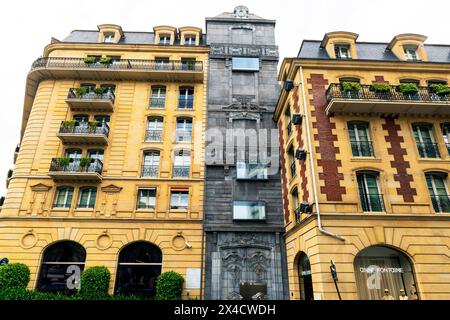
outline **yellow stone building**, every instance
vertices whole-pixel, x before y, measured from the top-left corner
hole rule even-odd
[[[44,49],[43,56],[35,61],[27,77],[20,147],[16,156],[13,174],[8,180],[7,196],[0,213],[0,253],[12,262],[25,262],[31,269],[30,289],[53,290],[64,288],[69,275],[68,265],[76,265],[82,268],[101,265],[108,267],[111,273],[110,292],[153,294],[156,276],[161,272],[173,270],[182,274],[186,280],[184,297],[199,297],[201,293],[203,197],[204,191],[204,145],[208,51],[201,28],[158,26],[151,32],[124,32],[119,25],[99,25],[96,31],[75,30],[63,41],[53,40]]]
[[[432,45],[424,43],[426,37],[414,34],[397,35],[390,43],[373,43],[357,42],[357,34],[346,32],[330,32],[320,41],[303,41],[298,57],[283,60],[279,76],[283,87],[274,116],[279,128],[281,150],[283,198],[286,227],[286,240],[290,291],[291,299],[339,299],[338,289],[342,299],[417,299],[450,299],[450,203],[449,199],[450,147],[450,45]],[[330,268],[334,267],[337,272],[337,288]]]

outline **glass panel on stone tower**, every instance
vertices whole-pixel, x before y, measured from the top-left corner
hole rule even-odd
[[[232,60],[232,70],[237,71],[259,71],[259,58],[243,57],[233,57]]]
[[[265,207],[265,203],[261,201],[233,201],[233,220],[265,220],[266,218]]]

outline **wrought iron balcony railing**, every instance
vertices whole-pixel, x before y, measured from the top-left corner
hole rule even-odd
[[[189,130],[183,130],[177,129],[175,133],[176,137],[175,141],[178,142],[190,142],[192,139],[192,132]]]
[[[178,107],[180,109],[193,109],[194,100],[193,97],[191,98],[179,98]]]
[[[165,97],[163,98],[153,98],[152,96],[149,106],[149,108],[161,109],[165,108],[165,101],[166,101]]]
[[[360,194],[361,203],[363,211],[368,212],[381,212],[385,211],[384,206],[383,194]]]
[[[371,85],[361,85],[361,90],[357,91],[344,91],[340,83],[332,83],[328,88],[326,92],[326,96],[328,103],[333,99],[337,98],[340,99],[375,100],[405,101],[414,100],[425,102],[443,101],[450,102],[450,95],[439,95],[432,93],[428,87],[419,86],[417,93],[411,93],[409,94],[403,93],[398,90],[398,86],[391,85],[389,91],[385,92],[374,92]]]
[[[149,177],[156,178],[158,177],[158,173],[159,167],[156,165],[144,165],[142,166],[141,175],[143,177]]]
[[[421,142],[416,142],[417,148],[418,148],[419,156],[422,158],[438,158],[440,157],[439,148],[437,143]]]
[[[66,133],[84,135],[91,135],[95,134],[97,135],[102,134],[106,136],[106,138],[109,134],[110,129],[108,124],[106,123],[99,123],[101,124],[97,126],[95,122],[82,122],[77,125],[73,126],[68,126],[64,120],[61,124],[60,128],[59,133]]]
[[[67,98],[68,100],[75,99],[96,100],[109,100],[114,103],[115,99],[115,95],[114,92],[110,91],[103,93],[98,94],[93,92],[83,93],[84,94],[80,93],[77,92],[77,88],[70,88],[68,94]]]
[[[438,212],[446,213],[450,213],[450,196],[448,195],[431,195],[431,200],[435,211]]]
[[[370,157],[374,156],[374,152],[373,148],[372,141],[357,141],[354,140],[350,141],[353,156],[358,157]]]
[[[50,167],[49,171],[54,172],[80,173],[97,173],[101,175],[103,167],[103,164],[101,160],[95,159],[89,164],[85,166],[82,166],[80,160],[74,160],[68,164],[62,164],[62,158],[53,158]]]
[[[203,71],[203,65],[202,61],[196,61],[192,62],[192,66],[188,69],[185,68],[185,64],[181,61],[169,61],[162,64],[160,61],[139,59],[117,59],[110,63],[102,63],[98,62],[92,63],[86,63],[84,58],[60,57],[47,57],[43,58],[38,58],[32,65],[32,69],[45,68],[58,68],[81,69],[91,68],[92,69],[135,70],[145,70],[154,71],[158,70],[169,71],[197,71],[195,72]]]
[[[175,165],[174,167],[173,165],[173,177],[176,178],[184,178],[189,177],[190,173],[190,166],[179,166]]]
[[[161,142],[162,140],[162,130],[147,130],[146,133],[146,141],[152,141]]]

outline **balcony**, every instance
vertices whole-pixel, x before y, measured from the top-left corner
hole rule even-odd
[[[371,85],[361,85],[361,90],[357,91],[343,91],[341,84],[334,83],[330,85],[326,92],[327,103],[326,112],[328,115],[337,114],[378,114],[382,115],[405,114],[430,115],[450,115],[450,95],[438,95],[429,91],[428,87],[418,87],[418,92],[411,94],[402,93],[398,90],[398,86],[389,86],[389,91],[385,92],[374,92]]]
[[[80,92],[79,88],[70,88],[68,94],[66,101],[70,107],[72,111],[77,111],[112,112],[114,109],[115,94],[111,91],[104,93],[97,94],[93,92],[85,93]]]
[[[34,73],[38,79],[68,79],[72,78],[77,79],[103,80],[118,81],[122,80],[141,81],[164,81],[203,82],[203,63],[200,61],[196,61],[191,64],[189,68],[185,68],[185,64],[180,61],[169,61],[163,64],[154,60],[123,59],[119,59],[106,63],[95,62],[91,63],[86,63],[84,58],[62,57],[48,57],[44,58],[38,58],[32,65],[30,73]]]
[[[158,171],[159,167],[155,165],[144,165],[142,166],[141,177],[156,178],[158,177]]]
[[[431,195],[431,199],[433,207],[436,212],[443,213],[450,213],[450,196],[448,195]]]
[[[177,166],[177,165],[173,167],[173,178],[189,178],[190,174],[190,166]]]
[[[109,127],[107,123],[102,123],[99,127],[96,122],[89,122],[83,123],[83,122],[78,125],[74,125],[74,121],[63,121],[61,124],[60,129],[57,135],[63,143],[68,144],[81,144],[104,145],[108,144]]]
[[[145,140],[151,142],[161,142],[162,140],[162,130],[147,130]]]
[[[49,174],[55,181],[79,181],[98,182],[102,182],[102,173],[103,165],[102,161],[98,160],[94,160],[88,165],[82,167],[80,159],[67,164],[65,163],[66,158],[53,158],[50,165]]]

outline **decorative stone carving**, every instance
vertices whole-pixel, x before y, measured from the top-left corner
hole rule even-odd
[[[97,248],[100,250],[105,250],[111,247],[111,246],[113,242],[112,236],[108,233],[108,230],[104,230],[97,238],[95,243]]]
[[[48,215],[49,209],[46,203],[47,201],[49,190],[53,187],[40,183],[31,187],[32,193],[31,200],[28,207],[27,214],[34,215],[34,216],[39,215]]]
[[[188,243],[186,236],[182,233],[184,232],[179,231],[175,236],[173,236],[170,242],[172,248],[177,251],[180,251],[186,248],[187,247],[186,243]]]
[[[24,249],[29,249],[35,246],[38,240],[38,238],[36,234],[32,228],[22,235],[22,236],[19,243],[20,243],[20,246]]]
[[[112,184],[101,188],[103,195],[99,212],[101,214],[99,215],[107,216],[107,217],[116,215],[117,211],[118,196],[122,188]]]
[[[279,56],[278,46],[245,45],[243,44],[227,44],[215,43],[211,45],[210,52],[210,56],[213,58],[225,58],[234,56],[257,57],[263,60],[277,60]],[[234,27],[234,29],[239,28],[249,28],[242,25],[243,26]]]

